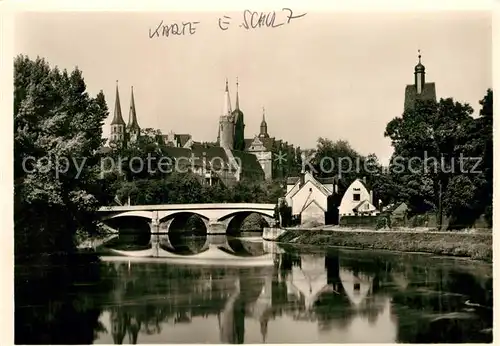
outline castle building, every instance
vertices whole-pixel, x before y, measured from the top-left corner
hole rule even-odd
[[[288,143],[276,139],[268,134],[268,128],[265,116],[265,111],[263,108],[262,120],[260,126],[260,132],[252,138],[245,138],[245,133],[244,114],[240,107],[239,92],[238,88],[239,84],[237,80],[236,102],[234,112],[232,109],[227,78],[226,80],[223,108],[222,114],[219,119],[219,125],[216,145],[219,145],[230,150],[241,151],[247,152],[253,154],[257,159],[264,172],[265,179],[270,181],[273,177],[273,152],[281,151],[288,154],[294,155],[295,151],[292,145],[288,145]]]
[[[425,78],[425,66],[421,62],[421,55],[419,50],[418,60],[418,64],[414,67],[414,84],[406,86],[405,93],[404,109],[405,111],[413,108],[415,104],[416,100],[429,100],[436,101],[436,90],[435,83],[426,83]]]
[[[236,110],[232,112],[228,86],[226,80],[226,88],[224,96],[223,110],[220,119],[220,126],[219,133],[220,145],[194,142],[190,134],[176,134],[172,131],[166,135],[162,135],[163,144],[165,144],[164,153],[176,162],[176,166],[182,172],[190,172],[199,177],[202,184],[212,185],[219,182],[227,186],[231,186],[244,178],[254,181],[264,180],[264,173],[255,155],[235,148],[244,148],[244,131],[243,114],[239,108],[239,99],[236,95]],[[123,121],[119,91],[117,83],[114,110],[109,141],[109,145],[123,147],[138,140],[141,134],[141,129],[138,123],[133,88],[131,90],[131,95],[128,125]],[[112,149],[104,147],[101,151],[108,152]],[[235,138],[240,138],[239,143],[235,146]]]

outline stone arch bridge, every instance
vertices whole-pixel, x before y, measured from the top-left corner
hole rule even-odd
[[[215,203],[211,204],[181,204],[147,205],[117,206],[102,207],[98,210],[102,221],[120,218],[133,217],[145,218],[149,222],[151,229],[151,233],[168,233],[171,225],[176,219],[196,215],[202,220],[207,230],[207,234],[225,234],[230,226],[237,229],[248,215],[255,213],[260,214],[267,223],[271,225],[274,220],[274,216],[275,204],[248,203]]]

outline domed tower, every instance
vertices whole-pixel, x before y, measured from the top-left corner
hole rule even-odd
[[[232,150],[234,146],[234,139],[235,127],[234,116],[232,113],[230,98],[228,87],[228,82],[226,78],[226,84],[225,88],[223,108],[219,123],[219,145],[224,148]]]
[[[138,124],[135,105],[133,89],[133,85],[131,88],[131,97],[129,115],[129,119],[127,127],[127,132],[130,142],[136,142],[140,134],[140,128]]]
[[[404,110],[406,111],[414,109],[417,100],[424,101],[430,101],[437,102],[436,93],[436,87],[435,83],[431,82],[432,83],[427,82],[425,76],[426,73],[425,68],[421,61],[421,57],[420,50],[418,50],[418,64],[414,68],[414,83],[406,86],[405,91]]]
[[[415,73],[414,71],[415,78],[415,82],[416,90],[417,94],[422,94],[423,88],[425,84],[425,67],[421,62],[421,57],[420,50],[418,50],[419,55],[418,56],[418,63],[415,67]]]
[[[116,92],[114,114],[111,124],[110,145],[114,145],[123,146],[125,143],[126,125],[123,119],[121,109],[119,94],[118,85],[118,81],[116,81],[117,85],[116,86]]]
[[[269,138],[269,135],[267,131],[267,123],[265,119],[265,110],[263,106],[263,113],[262,120],[260,125],[260,129],[259,138]]]

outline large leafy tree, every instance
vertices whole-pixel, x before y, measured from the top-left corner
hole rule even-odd
[[[305,167],[312,166],[313,168],[313,172],[319,177],[341,176],[347,186],[358,177],[363,170],[363,165],[364,159],[359,153],[355,151],[347,141],[343,140],[332,141],[326,138],[319,138],[317,142],[317,147],[312,160],[308,160],[304,165]]]
[[[444,213],[454,222],[459,214],[464,212],[463,206],[470,211],[469,201],[471,196],[458,192],[474,185],[469,174],[460,165],[462,158],[470,153],[470,130],[474,120],[472,116],[473,110],[469,105],[459,103],[448,97],[437,102],[427,101],[417,101],[415,107],[404,112],[403,116],[394,119],[387,125],[385,135],[391,139],[395,150],[391,168],[391,174],[401,190],[400,194],[409,204],[412,211],[416,213],[434,210],[437,214],[438,222],[441,222]],[[458,207],[458,199],[462,205]]]
[[[14,62],[14,193],[15,246],[16,255],[31,253],[69,251],[73,248],[74,234],[80,229],[91,231],[95,229],[94,214],[99,205],[94,193],[97,189],[99,162],[98,150],[103,144],[101,137],[103,123],[108,114],[104,96],[102,92],[95,98],[88,95],[81,71],[77,68],[71,72],[52,67],[43,59],[30,60],[27,56],[17,56]]]
[[[465,133],[466,141],[459,144],[459,150],[463,155],[464,159],[462,164],[463,170],[462,174],[455,174],[450,180],[450,189],[445,198],[446,203],[445,208],[447,213],[453,215],[455,223],[468,225],[484,213],[491,228],[492,221],[493,179],[493,93],[491,89],[488,89],[483,99],[479,102],[482,108],[479,113],[479,117],[469,120],[463,127]]]

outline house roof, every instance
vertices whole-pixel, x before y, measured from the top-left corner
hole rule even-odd
[[[109,147],[106,146],[102,147],[98,149],[98,153],[105,154],[109,153],[113,150]]]
[[[178,143],[180,147],[184,147],[184,145],[193,137],[189,134],[174,134],[174,137],[175,139]],[[163,134],[162,136],[166,142],[166,139],[167,141],[169,135],[167,134]]]
[[[417,90],[415,85],[407,85],[405,90],[405,94],[404,109],[406,110],[414,107],[415,101],[418,100],[429,100],[436,101],[436,92],[435,83],[425,83],[422,90],[421,95],[417,94]]]
[[[403,202],[404,203],[399,204],[396,208],[395,207],[392,211],[393,214],[397,214],[401,213],[401,214],[407,211],[408,209],[408,208],[407,204]]]
[[[261,165],[258,161],[256,156],[253,154],[241,151],[233,150],[232,149],[232,153],[234,157],[240,160],[241,164],[241,172],[244,177],[255,178],[263,179],[265,175]]]
[[[332,194],[327,188],[316,180],[312,174],[308,173],[305,174],[310,174],[312,179],[307,181],[301,186],[300,186],[298,190],[294,191],[293,194],[288,198],[293,198],[303,187],[307,185],[308,182],[310,182],[326,196],[328,197],[328,196]],[[300,179],[296,181],[296,183],[294,185],[300,184]]]
[[[316,204],[319,208],[325,212],[328,211],[320,205],[319,204],[315,199],[312,199],[311,201],[307,203],[307,205],[302,209],[305,210],[313,203]]]
[[[176,134],[175,137],[176,139],[179,143],[182,148],[191,138],[191,135],[189,134]]]
[[[358,211],[360,207],[366,203],[367,203],[372,207],[375,209],[376,209],[374,205],[367,200],[364,200],[362,201],[356,205],[353,209],[353,211]],[[364,210],[359,210],[362,211]]]
[[[340,179],[338,176],[336,176],[332,177],[316,178],[316,180],[322,184],[331,184],[338,183]]]
[[[264,138],[258,137],[258,138],[262,143],[264,147],[265,147],[267,151],[271,151],[273,149],[273,145],[275,142],[276,141],[274,137],[272,138]],[[255,138],[250,138],[252,139],[245,139],[245,150],[248,150]]]

